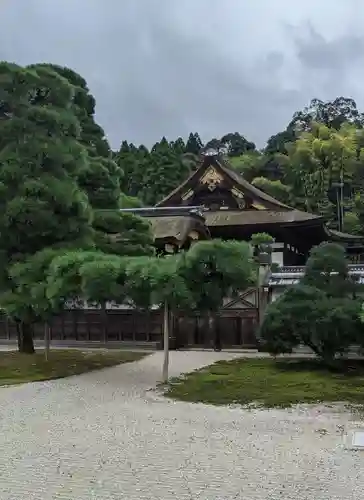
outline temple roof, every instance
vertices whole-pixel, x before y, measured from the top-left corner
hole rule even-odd
[[[209,231],[205,223],[205,219],[199,211],[199,207],[170,207],[166,208],[144,207],[145,208],[123,209],[119,210],[122,212],[130,212],[143,217],[150,222],[155,242],[158,244],[170,243],[179,247],[183,245],[189,237],[194,237],[197,239],[209,239],[210,235]]]
[[[184,244],[191,232],[196,231],[200,237],[199,239],[206,239],[209,237],[209,233],[205,225],[203,220],[201,221],[192,216],[186,216],[174,215],[170,216],[152,216],[146,217],[151,224],[154,237],[156,241],[162,241],[174,243],[180,246]]]
[[[256,200],[262,202],[267,209],[291,210],[292,208],[267,194],[249,183],[237,172],[232,169],[221,156],[217,155],[215,156],[204,156],[197,170],[190,175],[185,181],[157,204],[156,206],[163,206],[178,205],[183,199],[183,195],[186,189],[190,189],[197,185],[206,172],[212,167],[221,175],[246,194],[250,195]]]

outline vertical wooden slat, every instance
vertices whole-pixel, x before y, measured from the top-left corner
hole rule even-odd
[[[91,334],[90,325],[89,314],[85,314],[84,317],[85,322],[86,326],[87,334],[87,340],[90,341],[91,339]]]
[[[5,330],[8,341],[11,337],[9,325],[9,319],[8,317],[4,315],[3,318],[3,319],[5,326]]]
[[[102,307],[101,314],[102,328],[103,338],[103,342],[106,344],[108,340],[108,312],[106,308],[106,304],[103,304]]]
[[[146,313],[146,329],[147,327],[146,336],[146,341],[151,341],[151,337],[152,337],[151,333],[152,323],[152,313],[148,310]]]
[[[138,313],[134,312],[132,314],[132,338],[134,342],[136,338],[136,332],[137,316]]]
[[[61,313],[61,340],[64,340],[65,338],[65,311],[62,315]]]
[[[243,344],[242,333],[242,318],[238,317],[235,320],[235,326],[234,324],[236,331],[236,344],[237,346],[241,346]]]
[[[78,324],[79,326],[78,317],[78,309],[73,309],[72,312],[73,331],[73,334],[75,338],[75,340],[79,340],[78,335],[79,331]]]

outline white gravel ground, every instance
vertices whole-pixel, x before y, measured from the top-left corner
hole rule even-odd
[[[163,353],[157,352],[139,362],[61,380],[0,389],[0,500],[183,500],[259,500],[362,500],[364,496],[364,452],[346,450],[342,444],[342,435],[360,425],[350,414],[337,410],[321,408],[303,408],[287,411],[253,411],[174,402],[158,396],[148,389],[154,387],[159,378]],[[172,352],[171,357],[172,376],[222,359],[229,359],[240,355],[209,352]]]

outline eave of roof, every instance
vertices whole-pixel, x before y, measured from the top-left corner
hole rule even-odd
[[[214,211],[210,212],[208,211],[204,214],[207,226],[211,227],[222,226],[240,226],[266,224],[290,224],[301,223],[311,221],[314,223],[322,221],[322,218],[319,216],[299,211],[294,209],[289,211],[257,210],[244,210],[238,211],[226,210]]]
[[[205,238],[209,238],[209,232],[204,223],[203,219],[191,216],[185,216],[174,215],[170,216],[144,216],[151,224],[153,233],[155,240],[174,241],[180,244],[183,244],[191,231],[196,231]]]
[[[335,230],[328,228],[325,225],[325,229],[328,235],[333,241],[354,242],[364,242],[364,237],[359,235],[354,235]]]

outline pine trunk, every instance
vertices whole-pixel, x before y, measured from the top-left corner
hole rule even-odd
[[[17,323],[18,341],[18,346],[19,352],[30,354],[34,354],[35,352],[33,337],[33,326],[31,323],[19,322]]]

